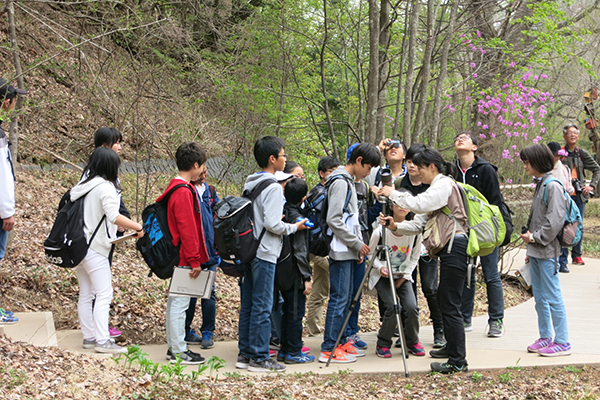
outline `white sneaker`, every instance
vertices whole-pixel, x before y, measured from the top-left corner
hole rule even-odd
[[[127,348],[117,345],[114,340],[110,339],[101,345],[98,343],[96,343],[95,350],[96,352],[101,353],[112,353],[110,354],[128,353]]]

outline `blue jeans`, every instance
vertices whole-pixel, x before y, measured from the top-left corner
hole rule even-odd
[[[480,257],[483,273],[487,289],[489,322],[497,320],[502,320],[504,316],[503,288],[498,269],[499,248],[496,248],[490,255]],[[471,323],[472,313],[473,313],[476,282],[476,268],[472,268],[471,287],[467,288],[466,281],[463,289],[461,311],[465,323]]]
[[[166,312],[166,331],[168,346],[175,355],[186,351],[187,346],[184,340],[185,338],[185,321],[186,311],[189,306],[190,298],[187,296],[169,296],[168,298]]]
[[[329,259],[330,265],[329,269],[330,281],[330,295],[328,303],[327,310],[324,333],[324,340],[321,346],[321,351],[332,351],[345,319],[349,302],[352,286],[352,280],[354,260],[340,261]]]
[[[351,281],[352,283],[352,289],[351,291],[348,305],[350,305],[360,288],[365,272],[366,259],[361,263],[353,262],[353,273]],[[356,304],[354,309],[351,314],[343,336],[346,338],[352,335],[357,334],[359,330],[358,323],[358,317],[360,309],[360,301],[362,296],[362,292]]]
[[[560,285],[559,276],[555,271],[555,259],[542,259],[530,257],[530,262],[531,280],[535,302],[535,308],[538,315],[538,325],[539,333],[541,338],[554,338],[554,342],[564,344],[569,343],[566,310],[562,296]],[[554,330],[555,336],[552,335]]]
[[[256,362],[261,362],[269,359],[269,340],[271,328],[270,317],[273,301],[273,293],[275,269],[275,264],[256,258],[244,266],[244,275],[241,290],[241,305],[239,317],[239,339],[238,346],[240,354],[252,359]]]
[[[571,197],[575,202],[579,209],[582,219],[583,223],[585,205],[586,203],[582,201],[580,196],[576,195]],[[583,235],[581,241],[575,245],[572,249],[571,253],[572,259],[579,257],[581,257],[582,253],[581,248],[583,239]],[[561,255],[559,259],[560,266],[566,266],[568,262],[568,258],[569,248],[563,248]]]
[[[214,332],[215,328],[216,300],[215,283],[213,283],[211,295],[209,299],[201,299],[202,319],[202,325],[199,332],[209,331]],[[195,315],[195,311],[197,302],[197,297],[191,297],[189,307],[186,313],[185,328],[185,332],[188,333],[191,329],[191,324]],[[216,268],[217,264],[214,264],[204,269],[216,272]]]
[[[3,221],[4,220],[0,219],[0,260],[4,258],[5,254],[6,246],[8,235],[9,232],[3,230]]]
[[[270,317],[271,327],[270,338],[277,338],[281,339],[282,326],[283,310],[283,304],[284,300],[281,292],[277,289],[273,287],[273,303]]]

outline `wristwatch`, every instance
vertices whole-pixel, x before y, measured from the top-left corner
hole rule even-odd
[[[530,242],[528,243],[532,244],[535,244],[536,242],[533,236],[534,235],[530,235],[530,240],[529,238]]]

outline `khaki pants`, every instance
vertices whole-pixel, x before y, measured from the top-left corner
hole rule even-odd
[[[313,268],[312,287],[312,291],[307,301],[306,325],[310,336],[316,336],[322,334],[322,318],[324,301],[328,299],[330,286],[329,273],[329,262],[328,257],[322,257],[309,254],[309,258]]]

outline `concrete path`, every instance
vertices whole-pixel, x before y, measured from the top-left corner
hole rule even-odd
[[[600,309],[600,260],[586,258],[586,266],[569,265],[571,274],[560,274],[562,290],[566,305],[573,355],[565,357],[543,357],[526,352],[526,347],[538,338],[537,319],[533,299],[505,311],[505,335],[500,338],[488,338],[485,333],[487,322],[487,315],[473,318],[473,332],[467,332],[467,359],[471,370],[525,366],[578,365],[600,363],[600,348],[594,345],[600,335],[600,319],[597,314]],[[404,368],[399,349],[393,349],[393,358],[384,360],[377,357],[374,352],[377,332],[361,333],[361,337],[369,344],[366,356],[351,364],[332,364],[327,369],[324,364],[316,362],[305,365],[288,365],[286,373],[300,372],[329,373],[341,370],[351,370],[358,373],[391,373],[404,374]],[[197,346],[190,346],[191,350],[199,352],[205,357],[217,356],[226,360],[226,366],[220,373],[228,372],[249,373],[244,370],[236,370],[237,342],[216,342],[214,349],[202,350]],[[53,339],[59,347],[82,353],[95,354],[92,350],[86,350],[81,347],[82,341],[81,331],[57,331],[54,338],[41,345],[55,345]],[[430,363],[435,360],[429,357],[419,357],[411,356],[407,361],[410,374],[428,372]],[[22,320],[19,324],[5,327],[5,331],[8,336],[25,341],[24,332],[33,328],[24,329],[26,320],[35,314],[18,314]],[[165,356],[167,348],[166,344],[141,346],[154,362],[166,362]],[[432,348],[432,326],[421,327],[421,340],[428,353]],[[311,348],[311,354],[318,356],[322,337],[310,337],[305,339],[305,345]],[[523,265],[524,251],[512,253],[514,259],[513,270]],[[194,365],[187,369],[196,369]]]

